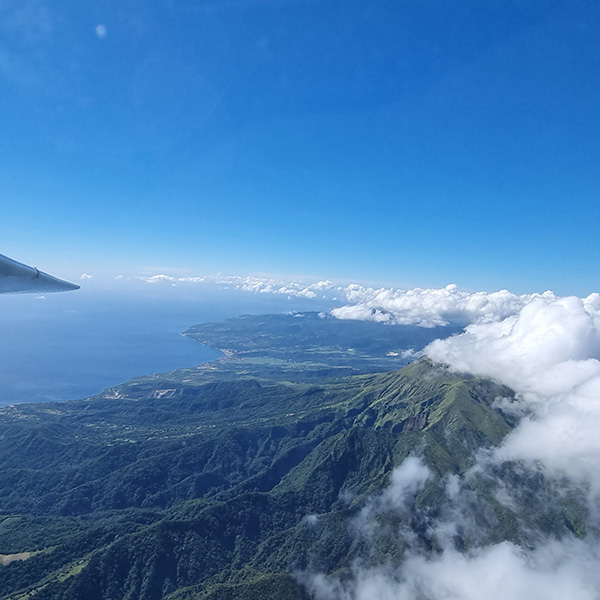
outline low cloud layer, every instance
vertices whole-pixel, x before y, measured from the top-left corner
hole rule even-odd
[[[337,579],[318,574],[305,583],[314,597],[321,600],[529,600],[536,598],[547,600],[563,600],[570,598],[581,600],[597,600],[600,587],[600,575],[597,568],[599,558],[597,548],[579,540],[571,539],[568,543],[553,541],[538,549],[526,551],[510,542],[506,542],[464,553],[449,548],[436,555],[412,555],[397,569],[387,567],[365,570],[356,570],[352,580],[344,583]]]
[[[448,477],[446,483],[446,506],[435,518],[424,509],[415,508],[415,498],[432,475],[420,459],[411,456],[392,472],[389,485],[382,493],[369,499],[363,509],[349,524],[349,528],[375,548],[383,537],[390,535],[389,527],[380,523],[400,523],[392,533],[404,549],[404,559],[398,567],[388,562],[377,566],[366,566],[361,558],[355,562],[349,577],[328,576],[322,573],[302,574],[299,579],[314,600],[527,600],[531,598],[597,600],[600,593],[600,572],[597,567],[600,556],[600,542],[595,534],[581,540],[572,535],[559,539],[534,531],[530,542],[525,547],[507,540],[494,544],[477,543],[479,524],[473,518],[473,502],[480,502],[466,483],[469,478]],[[411,527],[414,521],[428,524],[425,542]],[[454,539],[460,530],[471,542],[466,549],[456,547]]]
[[[226,289],[231,288],[253,293],[283,295],[290,297],[301,297],[312,299],[319,295],[323,297],[324,293],[343,289],[335,286],[331,281],[326,280],[309,283],[301,283],[293,281],[283,281],[276,278],[269,278],[250,276],[229,276],[219,275],[215,277],[205,276],[175,276],[162,273],[152,275],[136,276],[135,279],[150,284],[163,284],[167,283],[173,286],[199,284],[206,284],[217,285]]]

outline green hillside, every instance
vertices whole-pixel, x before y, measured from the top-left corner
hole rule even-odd
[[[424,359],[393,372],[301,380],[304,363],[287,363],[299,375],[293,380],[270,378],[259,362],[237,358],[198,368],[135,379],[92,398],[70,402],[7,407],[0,410],[0,555],[8,557],[0,568],[0,598],[48,600],[221,599],[307,598],[298,574],[314,571],[344,575],[357,557],[367,562],[401,561],[407,541],[391,533],[397,514],[383,512],[375,518],[376,537],[366,540],[352,525],[369,503],[389,485],[391,472],[409,456],[419,456],[432,473],[403,518],[423,546],[435,547],[435,539],[424,525],[445,510],[445,476],[465,474],[474,463],[477,450],[498,444],[515,424],[493,407],[496,397],[511,397],[511,391],[487,380],[457,376]],[[469,484],[480,537],[487,540],[524,540],[533,527],[549,532],[582,531],[585,510],[567,495],[539,507],[532,498],[528,512],[508,508],[497,499],[495,480],[474,476]],[[515,467],[501,476],[527,490],[530,485]],[[467,531],[457,534],[465,548],[472,542]]]

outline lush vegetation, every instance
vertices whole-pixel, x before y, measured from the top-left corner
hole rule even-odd
[[[369,321],[339,320],[325,313],[303,312],[303,313],[269,315],[245,315],[220,322],[197,325],[185,331],[184,335],[209,346],[223,349],[229,356],[248,360],[269,359],[270,363],[258,360],[262,371],[272,377],[278,375],[281,370],[286,377],[305,379],[309,376],[328,376],[396,370],[406,365],[412,353],[420,350],[435,339],[445,338],[461,329],[452,325],[427,328],[410,325],[391,326]],[[298,372],[297,365],[302,363],[302,369]],[[291,362],[294,368],[285,368]]]
[[[481,379],[459,377],[423,359],[399,371],[328,378],[314,375],[320,365],[363,370],[357,362],[316,362],[298,350],[295,362],[269,353],[268,347],[281,348],[283,338],[264,335],[259,357],[239,356],[201,367],[135,379],[92,398],[62,403],[14,406],[0,409],[0,554],[19,557],[0,568],[1,599],[79,600],[137,599],[206,600],[283,598],[306,599],[306,592],[293,574],[314,570],[344,573],[356,556],[364,556],[363,540],[348,525],[370,498],[387,486],[392,469],[417,450],[434,475],[415,499],[415,514],[436,515],[443,499],[443,475],[464,472],[473,464],[476,450],[499,443],[514,424],[492,405],[498,396],[511,397],[510,390]],[[581,530],[584,510],[570,498],[538,511],[533,498],[531,514],[517,514],[496,501],[491,482],[473,479],[482,532],[490,539],[519,539],[531,524],[556,532]],[[404,542],[381,533],[369,553],[370,561],[401,560]],[[371,356],[385,356],[385,333],[383,342],[370,348]],[[428,544],[427,534],[415,520],[414,529]],[[285,323],[308,321],[287,315]]]

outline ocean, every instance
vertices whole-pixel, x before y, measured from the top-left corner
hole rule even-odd
[[[191,366],[219,358],[222,354],[216,349],[206,347],[181,335],[182,331],[195,324],[219,320],[244,314],[283,312],[290,310],[321,310],[325,308],[315,301],[231,290],[224,290],[190,294],[149,290],[145,293],[100,293],[83,290],[61,294],[50,294],[43,298],[27,295],[0,295],[0,405],[28,402],[59,401],[87,397],[133,377]]]

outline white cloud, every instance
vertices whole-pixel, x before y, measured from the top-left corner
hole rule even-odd
[[[178,280],[174,277],[163,274],[157,274],[150,276],[139,276],[135,278],[146,282],[147,283],[154,284],[162,282],[174,283]]]
[[[80,278],[82,280],[88,280],[93,278],[93,275],[87,274],[88,273],[83,273]]]
[[[445,340],[435,340],[426,350],[427,355],[436,361],[448,364],[454,370],[494,378],[517,391],[517,401],[511,411],[527,415],[497,452],[498,460],[524,460],[532,464],[541,463],[546,469],[589,481],[600,491],[600,398],[600,295],[594,293],[586,298],[534,298],[516,314],[496,322],[477,322],[467,327],[465,333]]]
[[[325,281],[320,281],[309,286],[311,289],[320,290],[330,290],[335,289],[335,287],[332,281],[328,280],[323,280]]]
[[[102,39],[106,38],[107,33],[107,29],[105,25],[101,24],[100,24],[95,27],[95,32],[98,38]]]
[[[340,319],[371,320],[380,322],[431,327],[452,323],[465,325],[477,319],[495,320],[502,319],[517,312],[534,298],[555,298],[551,292],[518,296],[506,290],[491,293],[485,292],[472,293],[460,291],[454,284],[438,289],[426,289],[418,288],[407,290],[396,290],[389,288],[376,289],[352,283],[343,290],[347,299],[351,304],[332,310],[332,314]]]
[[[382,496],[383,502],[397,508],[402,508],[406,506],[408,501],[418,493],[423,487],[431,475],[430,471],[420,458],[412,456],[404,460],[403,463],[392,471],[390,484]]]

